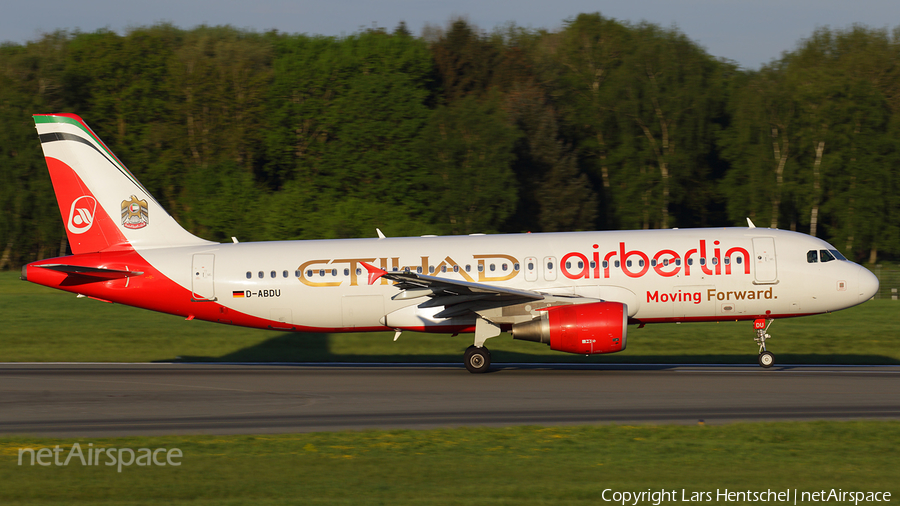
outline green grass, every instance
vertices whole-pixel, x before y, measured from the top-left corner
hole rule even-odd
[[[721,426],[603,426],[472,428],[418,431],[373,431],[261,436],[195,436],[65,440],[19,437],[0,442],[0,503],[5,504],[442,504],[599,504],[604,488],[617,491],[678,490],[701,491],[832,490],[891,491],[893,503],[900,496],[899,461],[894,442],[900,440],[900,422],[813,422],[737,424]],[[128,448],[180,448],[184,454],[179,467],[126,467],[118,474],[115,467],[86,467],[73,460],[68,467],[17,465],[19,448],[61,446],[66,452],[77,440],[81,446]]]
[[[472,335],[457,336],[404,333],[396,343],[392,341],[393,333],[343,334],[298,334],[248,329],[185,319],[119,305],[78,298],[74,295],[18,280],[18,273],[0,273],[0,361],[59,361],[138,362],[174,360],[209,361],[339,361],[459,362],[464,349],[472,343]],[[542,344],[514,341],[506,334],[487,341],[494,362],[547,362],[607,363],[648,362],[702,363],[756,363],[756,350],[751,322],[649,325],[644,328],[629,327],[628,348],[622,353],[587,357],[554,352]],[[874,300],[851,309],[831,314],[776,321],[769,331],[775,337],[767,343],[780,364],[811,363],[900,364],[900,301]]]

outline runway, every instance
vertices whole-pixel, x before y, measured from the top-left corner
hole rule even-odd
[[[398,365],[300,364],[0,364],[0,433],[69,437],[184,434],[250,434],[400,428],[416,429],[463,426],[548,425],[610,423],[725,423],[734,421],[900,419],[900,366],[777,366],[767,370],[753,366],[496,364],[491,374],[471,375],[460,366],[437,364]]]

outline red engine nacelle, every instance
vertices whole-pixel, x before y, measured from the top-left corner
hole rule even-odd
[[[599,302],[593,303],[558,306],[546,308],[540,318],[531,321],[513,325],[512,330],[513,338],[549,344],[552,350],[582,354],[614,353],[625,349],[628,314],[626,304],[614,302]]]

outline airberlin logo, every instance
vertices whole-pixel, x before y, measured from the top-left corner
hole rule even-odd
[[[97,204],[94,197],[85,195],[78,198],[72,203],[67,223],[67,227],[68,231],[74,234],[82,234],[89,231],[93,223]]]

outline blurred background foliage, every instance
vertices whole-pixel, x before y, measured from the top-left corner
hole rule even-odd
[[[71,112],[81,116],[179,222],[195,234],[217,241],[371,237],[379,226],[388,236],[744,225],[747,216],[760,225],[803,231],[829,240],[854,260],[871,262],[900,255],[900,32],[861,27],[820,29],[762,68],[752,71],[711,55],[679,30],[582,13],[556,31],[530,30],[510,25],[486,32],[460,19],[413,36],[402,23],[395,30],[373,29],[338,38],[201,26],[187,31],[165,24],[136,28],[122,35],[109,31],[47,34],[33,42],[0,46],[0,269],[67,252],[64,231],[31,117],[32,113]]]

